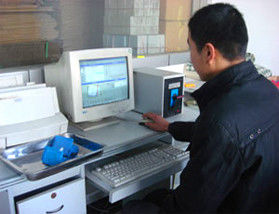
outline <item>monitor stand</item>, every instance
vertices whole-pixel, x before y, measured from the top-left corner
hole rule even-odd
[[[76,123],[71,122],[71,125],[78,128],[79,129],[83,131],[87,131],[95,129],[104,127],[110,125],[119,123],[121,121],[116,117],[109,117],[96,121],[88,121],[84,122]]]

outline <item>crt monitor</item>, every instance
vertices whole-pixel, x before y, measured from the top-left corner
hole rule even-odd
[[[56,86],[60,105],[63,112],[73,124],[77,126],[83,130],[87,130],[117,122],[117,118],[113,117],[121,113],[134,109],[134,93],[132,67],[132,52],[130,48],[106,48],[104,49],[93,49],[73,51],[64,52],[62,56],[58,62],[54,64],[46,65],[44,69],[45,71],[45,80],[47,85]]]

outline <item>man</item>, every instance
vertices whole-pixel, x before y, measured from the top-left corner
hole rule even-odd
[[[190,49],[192,62],[201,79],[207,82],[203,86],[192,94],[200,107],[200,115],[195,122],[179,122],[169,123],[161,117],[153,113],[146,113],[143,117],[152,119],[155,123],[146,123],[146,126],[158,131],[168,131],[177,140],[190,142],[190,160],[181,176],[181,184],[175,191],[171,199],[160,205],[162,210],[169,212],[229,212],[244,213],[267,212],[279,212],[279,93],[275,86],[261,75],[259,75],[251,61],[246,62],[244,58],[246,51],[248,40],[247,30],[242,15],[232,5],[219,3],[207,6],[196,12],[189,22],[189,34],[188,41]]]

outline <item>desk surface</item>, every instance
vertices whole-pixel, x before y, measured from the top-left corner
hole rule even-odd
[[[1,160],[0,163],[0,190],[2,186],[5,186],[15,182],[22,179],[24,178],[19,174],[9,167],[4,163]]]
[[[141,114],[132,111],[117,116],[124,119],[120,123],[93,130],[87,131],[85,132],[81,131],[74,127],[69,127],[69,131],[83,136],[93,141],[104,145],[104,152],[106,152],[119,148],[119,147],[148,137],[155,136],[163,137],[164,135],[168,135],[168,133],[156,132],[147,128],[143,126],[139,126],[138,123],[142,118]],[[198,115],[197,110],[192,108],[184,107],[183,109],[183,113],[166,119],[170,122],[181,120],[182,121],[193,121]]]
[[[112,125],[94,130],[92,130],[85,132],[79,131],[72,127],[69,127],[69,132],[73,132],[80,135],[84,136],[93,141],[104,145],[104,150],[102,154],[98,156],[93,158],[82,164],[83,165],[103,159],[113,155],[119,153],[123,152],[132,148],[135,148],[149,142],[158,140],[164,137],[170,136],[169,133],[156,132],[149,129],[145,127],[138,125],[136,121],[142,119],[141,114],[132,111],[118,116],[124,119],[118,124]],[[21,181],[27,180],[26,178],[18,174],[11,169],[6,165],[0,161],[0,189],[5,187],[5,184],[20,180]],[[199,113],[196,109],[185,107],[183,109],[183,113],[166,119],[170,122],[177,121],[194,121]]]

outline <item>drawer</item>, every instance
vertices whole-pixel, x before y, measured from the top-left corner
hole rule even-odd
[[[100,190],[109,195],[109,202],[113,203],[123,199],[135,193],[155,184],[165,179],[170,178],[170,176],[174,175],[179,172],[183,170],[187,164],[189,159],[189,154],[187,154],[187,157],[184,157],[169,164],[153,170],[153,171],[132,180],[126,183],[116,187],[113,187],[111,184],[95,175],[92,171],[94,169],[100,165],[116,160],[114,156],[96,163],[93,163],[86,166],[85,170],[86,176],[90,181],[90,183]],[[136,153],[135,151],[143,149],[156,144],[162,144],[162,142],[157,141],[133,150],[125,152],[130,156]]]
[[[77,213],[82,214],[86,214],[86,205],[85,180],[80,178],[80,179],[75,180],[57,187],[48,190],[32,196],[23,200],[16,202],[17,210],[18,214],[28,214],[32,213],[41,214],[51,214],[55,213],[64,214],[75,214]]]
[[[91,182],[95,187],[103,191],[109,195],[109,199],[110,203],[114,203],[142,190],[146,188],[155,184],[164,179],[170,178],[170,176],[174,175],[184,169],[188,162],[188,160],[184,160],[180,162],[178,162],[167,168],[163,168],[150,174],[150,175],[139,178],[132,181],[126,184],[113,188],[109,186],[110,185],[106,183],[95,176],[91,173],[91,169],[89,168],[86,169],[86,176]]]

